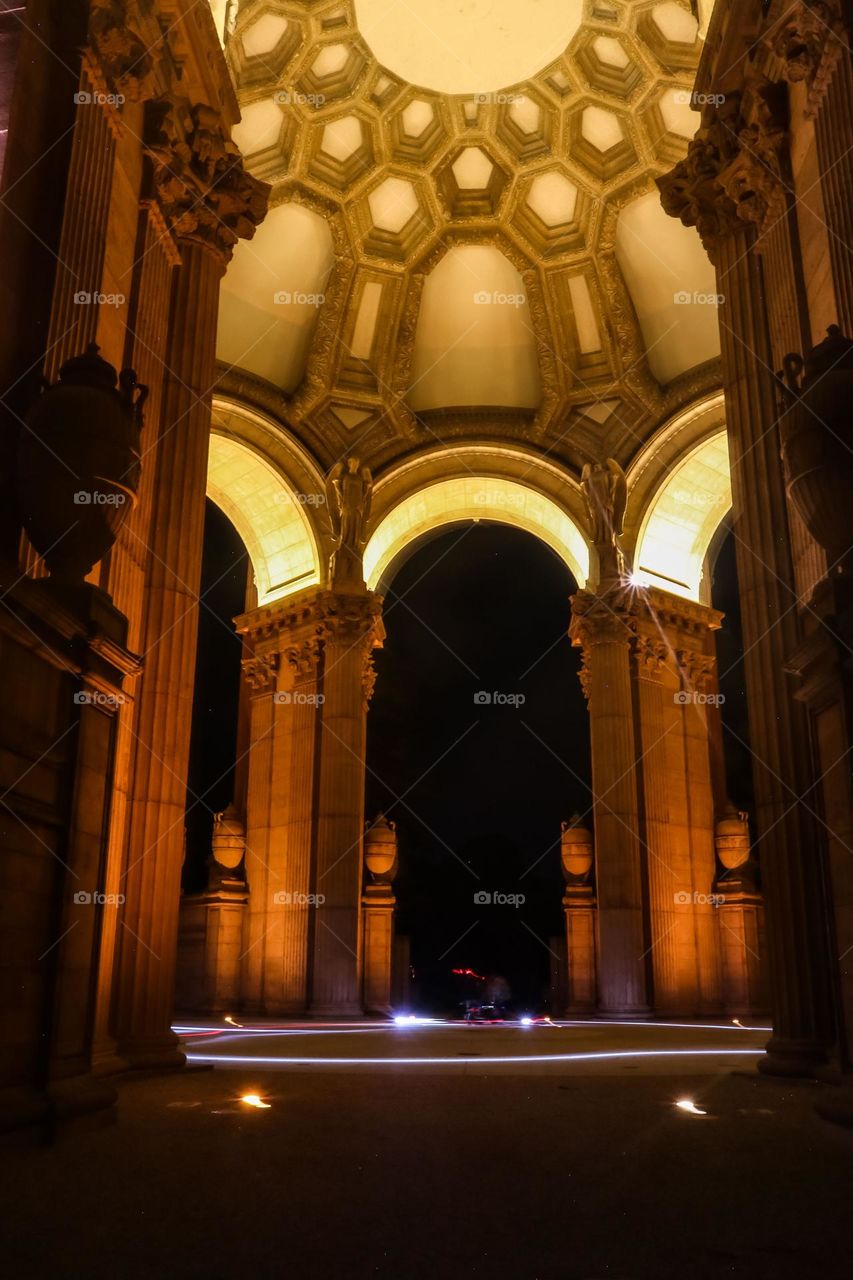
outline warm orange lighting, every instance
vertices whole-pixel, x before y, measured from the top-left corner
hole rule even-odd
[[[224,1017],[224,1021],[235,1027],[242,1027],[242,1024],[237,1023],[231,1015],[227,1015]]]
[[[240,1100],[247,1105],[259,1109],[271,1109],[271,1104],[264,1102],[258,1094],[251,1093],[243,1095]]]

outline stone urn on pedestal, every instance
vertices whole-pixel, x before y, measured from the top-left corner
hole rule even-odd
[[[135,502],[139,483],[142,409],[148,390],[138,384],[133,370],[125,369],[120,374],[100,356],[97,344],[90,344],[85,353],[68,361],[60,371],[59,382],[47,386],[33,406],[21,434],[17,463],[17,486],[21,520],[32,545],[46,563],[52,579],[66,586],[77,586],[110,549]]]
[[[398,869],[398,852],[396,826],[381,813],[366,828],[364,843],[364,857],[368,880],[362,899],[364,967],[363,971],[365,1012],[387,1016],[391,1010],[392,972],[394,944],[394,915],[396,900],[392,885]]]
[[[566,930],[567,962],[567,990],[566,1013],[570,1015],[588,1014],[596,1008],[595,916],[596,908],[593,882],[594,854],[594,836],[576,813],[570,821],[562,823],[561,836],[561,857],[563,873],[566,884],[563,899]]]

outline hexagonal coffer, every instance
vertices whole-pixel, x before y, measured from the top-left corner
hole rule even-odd
[[[452,217],[494,216],[497,211],[508,180],[508,175],[498,163],[481,145],[473,144],[456,151],[436,174],[436,185]]]
[[[432,223],[421,187],[406,176],[393,174],[385,177],[357,203],[356,215],[365,253],[403,263],[432,231]]]
[[[548,170],[529,179],[522,185],[513,221],[545,258],[582,250],[585,246],[592,209],[592,198],[564,173],[559,170]]]

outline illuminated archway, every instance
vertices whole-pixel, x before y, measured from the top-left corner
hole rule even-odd
[[[722,429],[695,447],[668,469],[666,477],[654,493],[641,522],[634,559],[634,572],[643,583],[661,588],[688,599],[705,600],[706,586],[703,580],[704,565],[715,534],[731,508],[732,500],[727,433]]]
[[[488,520],[512,526],[536,535],[564,561],[581,587],[585,585],[589,571],[589,549],[584,535],[569,515],[551,498],[524,484],[501,477],[467,475],[433,482],[405,497],[385,515],[372,534],[364,553],[364,571],[367,584],[371,589],[381,588],[408,551],[435,532],[447,526],[481,520]]]
[[[281,473],[252,448],[240,441],[220,434],[211,434],[207,492],[210,498],[228,516],[240,535],[248,551],[255,575],[258,606],[267,604],[321,582],[320,559],[316,540],[303,503]]]

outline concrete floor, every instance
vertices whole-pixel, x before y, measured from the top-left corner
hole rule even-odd
[[[207,1037],[204,1052],[248,1056],[246,1064],[123,1083],[117,1125],[69,1135],[51,1150],[7,1144],[0,1172],[5,1274],[90,1280],[123,1278],[351,1280],[676,1280],[734,1277],[779,1280],[850,1275],[853,1134],[817,1119],[812,1106],[829,1086],[780,1083],[753,1074],[754,1057],[726,1058],[727,1046],[756,1049],[765,1036],[728,1029],[591,1027],[562,1029],[444,1028],[353,1030],[334,1035]],[[465,1058],[448,1065],[349,1065],[340,1057],[400,1055]],[[632,1057],[536,1064],[517,1060],[535,1053],[626,1052]],[[715,1054],[699,1060],[633,1057],[638,1048],[715,1047]],[[339,1058],[330,1065],[266,1064],[268,1056]],[[238,1100],[256,1091],[270,1107],[256,1110]],[[678,1098],[692,1098],[704,1117],[677,1109]],[[483,1062],[490,1057],[515,1058],[510,1064]]]

